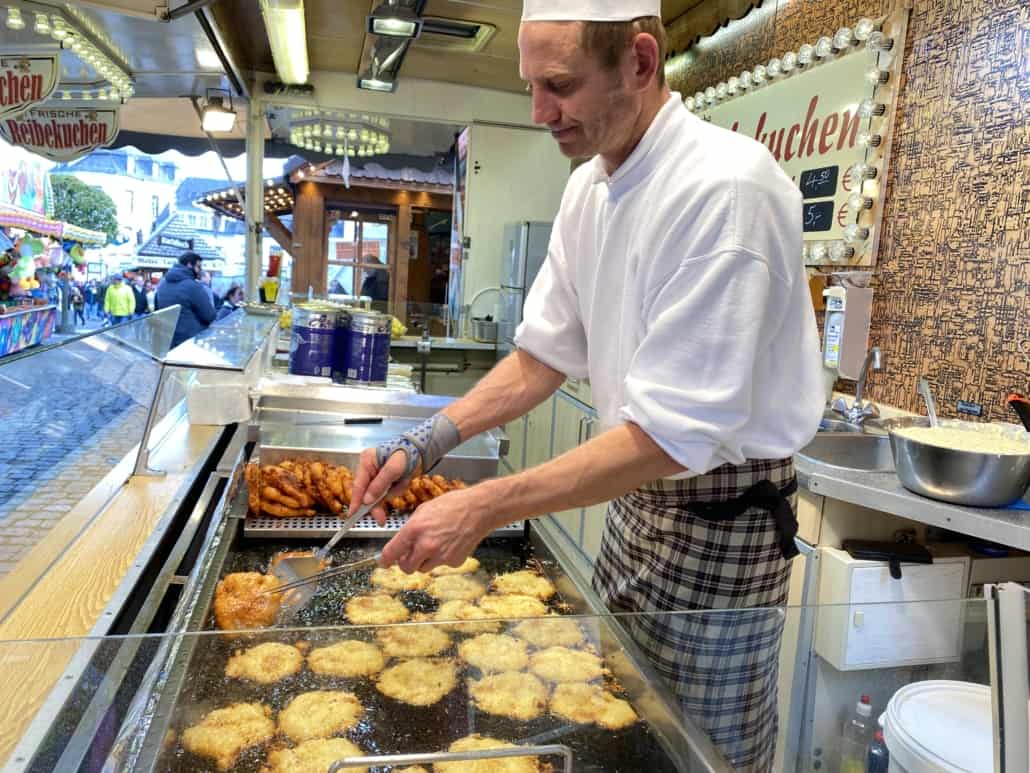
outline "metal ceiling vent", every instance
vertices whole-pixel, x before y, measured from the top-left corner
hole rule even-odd
[[[481,52],[496,33],[496,27],[492,24],[430,16],[423,16],[422,35],[412,43],[417,47],[471,53]]]

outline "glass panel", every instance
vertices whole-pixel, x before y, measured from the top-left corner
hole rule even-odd
[[[94,332],[51,347],[0,360],[0,379],[7,396],[0,404],[0,424],[4,429],[4,441],[0,446],[0,574],[5,574],[102,480],[140,441],[162,368],[155,354],[167,348],[169,314],[157,314]]]
[[[215,323],[169,352],[165,362],[171,365],[239,371],[246,369],[252,358],[265,342],[269,334],[278,324],[277,317],[235,313]]]
[[[812,619],[824,626],[827,607],[601,615],[438,622],[266,629],[239,634],[212,632],[52,641],[0,642],[0,662],[9,688],[0,738],[0,760],[27,770],[214,770],[189,728],[224,716],[210,714],[234,705],[259,731],[249,748],[225,751],[224,769],[256,770],[310,734],[347,738],[356,748],[340,746],[353,755],[430,754],[446,751],[456,740],[475,733],[520,745],[561,744],[571,749],[577,772],[727,770],[726,759],[742,768],[770,768],[787,771],[868,769],[870,752],[883,759],[874,737],[877,718],[897,691],[938,687],[941,679],[987,684],[984,600],[893,604],[893,613],[905,619],[959,613],[962,625],[953,658],[841,671],[818,651],[798,659],[803,668],[784,668],[778,638],[786,632],[784,652],[794,655],[794,634]],[[300,709],[314,690],[339,691],[329,727],[315,727],[317,711]],[[419,591],[404,591],[399,597],[410,607],[427,605]],[[983,743],[990,750],[990,693],[983,687],[988,731]],[[870,697],[869,717],[854,707],[863,694]],[[278,658],[246,657],[257,646]],[[564,769],[560,757],[545,755],[555,772]],[[862,755],[863,768],[849,767],[851,755]]]

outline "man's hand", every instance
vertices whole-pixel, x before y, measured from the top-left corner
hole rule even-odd
[[[442,565],[459,566],[497,525],[492,521],[490,509],[483,500],[481,487],[458,489],[422,504],[384,548],[380,564],[385,567],[396,563],[404,572],[427,571]]]
[[[382,467],[378,466],[376,449],[372,448],[363,451],[359,461],[352,486],[352,499],[349,512],[353,514],[360,506],[376,501],[386,491],[389,497],[398,496],[404,493],[410,482],[411,476],[405,477],[407,458],[403,451],[394,452]],[[372,512],[373,517],[380,526],[385,526],[387,516],[385,501],[375,507]]]

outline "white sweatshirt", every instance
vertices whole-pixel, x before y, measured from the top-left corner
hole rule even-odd
[[[593,400],[605,429],[633,421],[691,474],[702,474],[723,464],[789,457],[814,437],[824,405],[816,324],[802,261],[801,195],[764,146],[741,135],[713,126],[688,112],[674,92],[630,156],[609,178],[599,156],[575,170],[566,187],[552,233],[548,256],[528,295],[515,344],[544,363],[572,378],[589,378]]]

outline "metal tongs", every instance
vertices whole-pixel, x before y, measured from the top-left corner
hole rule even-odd
[[[381,556],[379,551],[370,557],[336,567],[326,567],[326,561],[331,551],[356,523],[371,512],[385,497],[385,493],[372,503],[362,506],[354,513],[346,518],[334,535],[322,548],[313,551],[311,555],[293,556],[284,558],[275,565],[271,573],[281,582],[276,588],[265,591],[261,594],[279,593],[312,584],[328,578],[367,568],[376,564]]]

